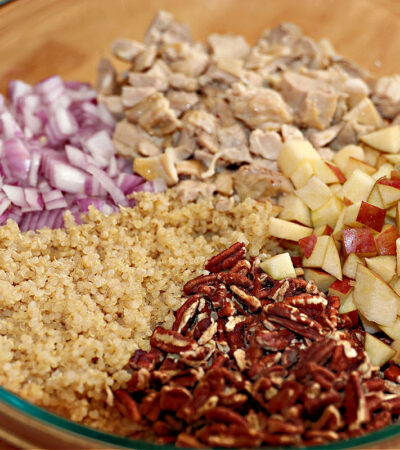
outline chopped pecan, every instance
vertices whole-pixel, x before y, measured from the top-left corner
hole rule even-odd
[[[261,304],[260,300],[256,297],[248,293],[244,290],[238,287],[239,286],[232,285],[231,287],[230,285],[230,290],[235,294],[237,298],[243,305],[247,307],[249,311],[254,313],[255,312],[261,308]]]
[[[198,345],[194,339],[183,336],[179,333],[175,331],[171,330],[166,330],[161,327],[156,327],[151,337],[150,341],[152,345],[159,349],[169,353],[176,353],[180,351],[184,351],[193,349]]]
[[[358,372],[354,371],[350,375],[349,381],[346,386],[344,400],[345,414],[349,427],[350,431],[360,428],[362,424],[367,423],[370,419],[370,414],[366,404],[365,396],[361,386],[360,376]]]
[[[189,390],[181,386],[163,386],[160,392],[160,408],[163,410],[176,411],[181,408],[192,399],[192,395]]]
[[[205,285],[214,284],[217,280],[217,275],[215,274],[212,274],[208,275],[201,275],[189,281],[184,285],[183,290],[186,295],[188,295],[196,293],[198,288]]]
[[[133,398],[125,391],[121,389],[114,392],[117,400],[117,404],[122,410],[124,415],[135,423],[141,423],[141,415],[137,404]]]
[[[245,256],[246,251],[244,242],[239,242],[234,244],[230,247],[217,255],[211,258],[205,265],[205,269],[213,273],[228,269],[232,267],[240,260]]]
[[[399,383],[400,381],[400,367],[399,367],[395,365],[391,365],[390,367],[385,370],[384,375],[388,380]]]
[[[258,345],[267,350],[272,351],[277,351],[284,350],[290,343],[294,339],[294,334],[286,329],[283,329],[276,331],[260,330],[256,332],[256,338]]]
[[[189,327],[190,322],[196,314],[200,301],[200,295],[195,295],[186,300],[185,303],[175,312],[175,321],[173,325],[172,330],[177,331],[183,334],[185,334]]]

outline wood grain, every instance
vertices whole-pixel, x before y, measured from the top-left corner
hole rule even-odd
[[[341,54],[356,61],[372,72],[378,75],[400,72],[400,59],[397,54],[400,47],[400,1],[395,0],[194,0],[16,0],[0,8],[0,92],[5,92],[9,79],[19,78],[32,83],[57,72],[67,79],[94,81],[97,62],[100,57],[109,55],[109,42],[118,37],[127,37],[140,40],[151,19],[158,9],[166,9],[173,13],[178,20],[188,23],[195,38],[203,41],[210,32],[242,34],[253,43],[265,28],[270,28],[285,20],[298,24],[308,34],[317,39],[328,37]],[[391,441],[370,448],[400,448],[400,441]],[[0,448],[14,448],[0,441]]]
[[[396,45],[400,47],[400,2],[395,0],[178,0],[17,0],[0,8],[0,91],[4,92],[9,79],[20,78],[32,83],[50,74],[59,73],[68,79],[94,80],[97,60],[108,53],[109,44],[114,38],[122,36],[140,40],[154,13],[161,8],[171,11],[178,19],[189,23],[195,38],[203,40],[211,32],[228,32],[244,34],[250,42],[254,42],[263,30],[284,21],[296,22],[306,33],[318,39],[328,37],[340,53],[355,60],[376,74],[386,74],[400,72],[400,66]]]

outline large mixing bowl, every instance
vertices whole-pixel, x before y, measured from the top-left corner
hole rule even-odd
[[[300,26],[306,34],[318,39],[324,37],[329,38],[339,52],[354,60],[375,74],[388,74],[400,71],[398,52],[400,45],[400,2],[393,0],[179,0],[78,0],[73,2],[66,0],[15,0],[6,4],[0,0],[0,63],[0,92],[5,92],[8,81],[16,77],[32,83],[52,74],[60,74],[67,80],[94,80],[97,62],[101,57],[109,54],[109,42],[118,37],[141,39],[147,26],[157,10],[166,9],[173,13],[178,20],[188,23],[196,39],[203,39],[211,32],[242,34],[252,43],[263,30],[284,21],[294,22]],[[105,448],[135,448],[139,449],[172,448],[167,446],[159,446],[103,433],[68,421],[39,408],[0,388],[0,448],[82,449]],[[392,449],[400,447],[400,425],[392,425],[380,431],[361,437],[320,447],[325,449],[366,448]]]

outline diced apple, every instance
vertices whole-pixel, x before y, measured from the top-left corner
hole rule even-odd
[[[361,201],[346,207],[344,216],[343,223],[345,226],[356,227],[360,227],[363,226],[359,223],[357,221],[358,214],[361,206]]]
[[[400,304],[400,298],[390,286],[377,274],[360,263],[357,267],[354,291],[354,302],[359,310],[367,319],[380,325],[384,325],[389,326],[393,324],[397,316]]]
[[[377,324],[373,322],[368,320],[366,317],[359,313],[359,317],[362,323],[364,329],[367,333],[374,334],[380,332],[380,328]]]
[[[397,204],[400,199],[400,180],[392,180],[387,178],[383,178],[377,181],[379,192],[383,202],[384,208],[389,208]]]
[[[349,145],[344,147],[334,154],[333,160],[337,167],[344,173],[349,159],[351,157],[353,157],[363,161],[364,159],[364,150],[359,146],[353,145]]]
[[[374,205],[369,204],[368,202],[362,201],[356,218],[356,222],[360,223],[374,230],[379,232],[381,231],[385,221],[386,212],[385,210]]]
[[[344,222],[345,210],[346,209],[343,209],[338,218],[332,234],[335,239],[341,239],[342,235],[342,230],[344,225],[343,220]]]
[[[308,258],[310,257],[316,245],[318,239],[317,235],[314,234],[303,238],[299,240],[299,245],[305,257]]]
[[[329,200],[320,207],[316,209],[311,212],[311,220],[314,227],[325,225],[329,225],[331,227],[335,227],[338,219],[344,207],[343,203],[340,199],[333,195]]]
[[[379,168],[372,176],[373,179],[377,181],[378,180],[385,177],[390,178],[391,174],[392,170],[393,172],[393,167],[392,165],[388,163],[383,163]]]
[[[375,237],[375,240],[377,245],[378,253],[381,255],[396,255],[396,241],[399,236],[398,232],[394,226],[390,224],[386,224],[383,228],[381,232]]]
[[[353,157],[349,157],[347,163],[346,167],[344,171],[345,178],[349,178],[353,172],[357,169],[358,169],[370,175],[374,174],[376,171],[376,167],[372,166],[366,162]]]
[[[338,251],[333,238],[330,235],[325,255],[324,261],[322,265],[322,269],[326,272],[332,275],[337,279],[342,280],[342,272],[341,263]]]
[[[370,193],[368,197],[367,202],[382,209],[384,209],[384,204],[378,188],[378,184],[376,182]]]
[[[372,365],[380,367],[389,361],[396,353],[394,349],[393,349],[382,341],[368,333],[366,333],[365,338],[365,350],[369,358]]]
[[[360,256],[375,256],[377,252],[376,244],[373,233],[369,229],[365,228],[351,228],[349,229],[344,229],[342,230],[344,249],[347,255],[354,253]]]
[[[367,174],[358,169],[356,169],[343,185],[341,190],[337,194],[341,199],[345,198],[349,199],[353,203],[364,200],[366,201],[374,185],[375,181]]]
[[[391,286],[398,295],[400,296],[400,279],[399,277],[395,277],[390,283]]]
[[[340,170],[340,169],[333,164],[329,162],[322,160],[313,160],[312,163],[314,174],[326,184],[340,183],[344,183],[346,179],[344,175]]]
[[[399,237],[396,241],[396,249],[397,267],[397,275],[400,276],[400,239]]]
[[[294,241],[298,241],[304,237],[311,235],[313,231],[312,229],[304,226],[284,220],[276,218],[269,218],[269,232],[271,236],[283,239]]]
[[[279,216],[282,220],[296,221],[306,226],[311,226],[310,210],[299,197],[294,194],[288,194],[288,195],[280,197],[279,201],[279,205],[283,207],[283,208]]]
[[[341,302],[341,304],[348,295],[349,295],[353,288],[350,278],[344,277],[343,280],[337,280],[330,285],[328,293],[331,297],[333,295],[338,296]]]
[[[386,215],[387,213],[388,218],[396,219],[397,217],[397,206],[398,205],[394,206],[393,207],[386,210]]]
[[[355,254],[351,253],[352,254],[349,254],[343,266],[343,267],[342,271],[345,276],[351,279],[355,279],[357,269],[357,265],[360,264],[365,265],[364,261]]]
[[[318,153],[313,147],[309,141],[305,140],[287,140],[282,146],[278,159],[278,165],[281,170],[286,176],[290,177],[302,161],[311,161],[321,159],[320,155]]]
[[[400,164],[400,154],[386,154],[385,156],[387,161],[392,164],[396,166],[399,166]]]
[[[387,153],[398,153],[400,149],[400,125],[395,125],[361,136],[360,140],[368,145],[373,148]]]
[[[307,183],[306,185],[301,188],[296,190],[296,193],[310,209],[314,210],[318,208],[328,201],[331,196],[333,195],[328,186],[317,177],[313,176]]]
[[[332,194],[336,195],[336,193],[337,193],[341,190],[342,186],[341,184],[337,183],[329,185],[330,191],[331,189]]]
[[[348,295],[341,299],[341,304],[338,310],[339,314],[344,314],[348,313],[357,309],[354,303],[353,296],[353,292],[351,291]]]
[[[321,236],[317,237],[317,241],[313,250],[309,258],[305,257],[303,259],[303,267],[310,267],[321,268],[324,262],[326,253],[330,239],[333,239],[329,236]]]
[[[400,340],[400,317],[397,317],[394,323],[390,326],[380,326],[381,330],[391,338],[391,339],[396,340]]]
[[[290,177],[291,180],[296,189],[298,189],[306,185],[309,180],[314,174],[313,166],[312,166],[311,162],[307,160],[308,161],[303,161],[296,169],[292,174]]]
[[[369,147],[365,147],[364,149],[363,147],[364,153],[364,161],[373,166],[376,166],[378,159],[381,155],[381,153],[380,152]]]
[[[276,280],[280,280],[286,278],[292,278],[296,277],[296,273],[289,253],[283,253],[274,256],[260,263],[260,268],[269,275]]]
[[[322,225],[315,228],[314,231],[315,235],[317,236],[328,235],[332,235],[333,231],[332,227],[330,225],[326,224],[327,225]]]
[[[335,277],[328,273],[324,271],[313,268],[304,268],[304,277],[306,281],[313,280],[318,288],[319,289],[324,292],[327,292],[330,286],[335,281]]]
[[[391,348],[395,351],[395,355],[391,358],[395,363],[400,364],[400,340],[394,340],[391,344]]]
[[[384,256],[378,256],[370,258],[365,258],[365,261],[368,267],[376,273],[381,276],[384,281],[388,283],[392,280],[396,273],[396,256],[386,255]]]

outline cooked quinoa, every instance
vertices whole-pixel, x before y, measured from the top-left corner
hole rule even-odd
[[[274,212],[271,204],[250,199],[221,208],[218,197],[182,205],[173,191],[161,194],[140,194],[136,208],[123,209],[121,213],[104,216],[93,208],[83,225],[76,225],[67,212],[65,229],[20,233],[17,225],[11,221],[0,229],[0,299],[2,306],[0,313],[0,384],[28,400],[69,418],[107,431],[126,432],[125,425],[112,405],[111,389],[121,387],[130,377],[126,365],[132,352],[139,347],[148,348],[148,339],[156,323],[172,326],[173,312],[181,303],[181,287],[189,279],[199,274],[210,256],[238,241],[245,242],[251,255],[273,250],[274,242],[268,239],[268,217]]]

